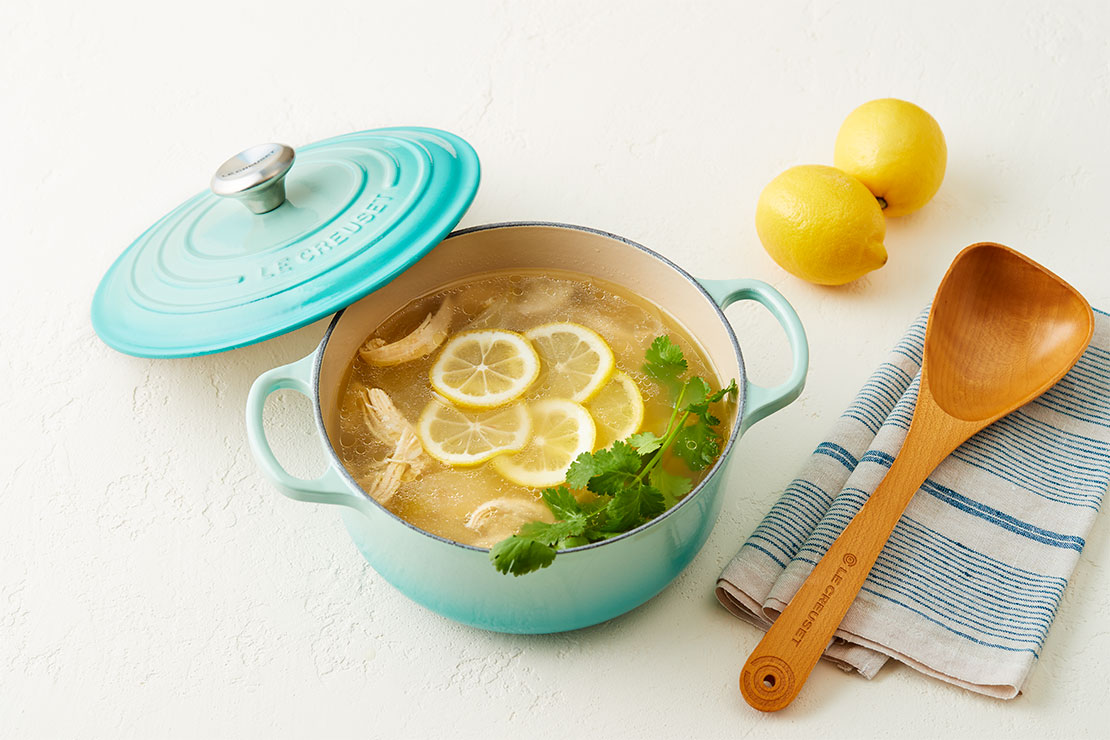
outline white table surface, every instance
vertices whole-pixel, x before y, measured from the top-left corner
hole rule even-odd
[[[1103,515],[1090,536],[1025,695],[1009,703],[987,699],[890,664],[870,683],[822,664],[790,710],[764,717],[742,703],[737,671],[760,634],[719,607],[711,593],[715,577],[916,311],[929,300],[952,256],[970,242],[993,239],[1018,248],[1068,279],[1097,306],[1110,307],[1110,128],[1110,14],[1105,3],[833,3],[276,2],[245,4],[224,1],[177,4],[170,11],[148,2],[11,2],[0,4],[0,206],[4,230],[0,354],[0,736],[177,737],[940,737],[1107,737],[1110,732],[1110,517]],[[205,187],[216,164],[247,145],[276,139],[295,145],[354,130],[402,123],[445,127],[471,140],[483,160],[483,186],[462,225],[538,218],[590,225],[641,241],[702,276],[749,276],[772,282],[793,302],[808,329],[812,350],[809,385],[800,401],[753,428],[738,448],[723,513],[704,550],[672,586],[642,608],[602,626],[549,637],[504,636],[464,628],[416,606],[384,583],[355,550],[332,509],[287,501],[262,479],[246,447],[242,412],[249,383],[262,371],[309,353],[325,329],[322,322],[254,347],[191,360],[151,361],[118,355],[96,339],[87,316],[94,287],[112,260],[137,234],[180,200]],[[889,264],[842,290],[810,286],[785,274],[762,252],[752,223],[762,186],[788,165],[831,162],[836,128],[855,105],[885,95],[914,100],[935,115],[947,136],[950,165],[940,194],[921,213],[888,224]],[[754,380],[770,382],[789,366],[785,340],[766,314],[731,310]],[[320,459],[304,399],[284,394],[273,401],[272,430],[290,467],[309,471]]]

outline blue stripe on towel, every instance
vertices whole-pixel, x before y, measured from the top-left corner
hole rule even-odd
[[[921,489],[938,499],[968,513],[995,524],[1000,527],[1038,542],[1056,547],[1067,548],[1080,552],[1085,544],[1084,538],[1072,535],[1065,535],[1050,531],[1020,520],[1003,512],[962,495],[946,487],[928,480]]]
[[[862,590],[872,594],[877,597],[895,604],[912,612],[954,634],[973,643],[992,648],[1015,652],[1029,652],[1039,659],[1039,652],[1034,648],[1009,646],[983,640],[972,635],[955,629],[950,626],[931,617],[912,607],[900,602],[886,594],[864,587]]]
[[[874,433],[880,428],[890,408],[902,397],[913,378],[902,369],[891,363],[882,363],[842,416],[857,420]]]
[[[786,568],[786,563],[780,560],[771,552],[755,543],[750,541],[744,543],[743,547],[751,548],[761,552],[768,556],[771,560],[777,564],[782,568]]]
[[[1033,417],[1019,409],[998,422],[994,426],[1004,423],[1009,433],[1015,436],[1023,436],[1024,441],[1034,444],[1038,443],[1047,444],[1057,443],[1059,448],[1049,448],[1050,453],[1066,457],[1070,457],[1097,464],[1101,462],[1106,470],[1110,453],[1110,444],[1072,432],[1062,432],[1057,428]]]
[[[828,442],[819,444],[813,454],[821,454],[832,458],[840,462],[850,471],[854,470],[858,464],[858,460],[853,456],[844,448],[839,445]]]

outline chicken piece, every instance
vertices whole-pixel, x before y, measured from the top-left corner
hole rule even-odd
[[[435,313],[429,313],[420,325],[406,336],[392,343],[386,343],[382,338],[371,338],[359,349],[359,355],[370,365],[381,367],[393,366],[418,359],[435,351],[447,337],[454,314],[454,303],[451,297],[446,296]]]
[[[467,329],[507,328],[507,310],[509,303],[507,296],[501,295],[487,301],[482,305],[481,309],[467,325]]]
[[[380,503],[385,504],[389,502],[399,489],[402,482],[403,472],[406,466],[386,462],[385,464],[373,468],[364,488],[367,494]]]
[[[464,313],[470,316],[477,314],[505,292],[503,282],[499,280],[484,279],[465,285],[454,295],[457,307]]]
[[[424,471],[430,462],[415,431],[382,389],[363,389],[364,411],[364,422],[372,435],[385,445],[392,447],[392,452],[373,470],[375,474],[366,492],[381,503],[387,503],[398,490],[402,482],[412,480]]]
[[[526,284],[523,294],[518,297],[515,302],[516,311],[523,317],[532,318],[541,318],[553,315],[560,311],[565,311],[574,301],[576,289],[573,284],[562,280],[533,280]]]
[[[562,281],[533,279],[525,282],[522,294],[504,293],[491,296],[481,303],[473,318],[468,324],[467,329],[496,328],[514,330],[520,330],[534,325],[538,322],[556,320],[574,300],[575,288]]]
[[[501,497],[486,502],[477,507],[468,515],[465,525],[480,535],[475,544],[482,547],[488,547],[516,533],[523,524],[534,521],[551,523],[555,520],[550,510],[538,501],[516,498]]]

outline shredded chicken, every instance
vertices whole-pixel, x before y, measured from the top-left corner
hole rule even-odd
[[[562,282],[531,282],[521,295],[503,293],[491,295],[478,304],[470,304],[475,311],[474,317],[467,325],[467,329],[497,328],[512,329],[533,324],[542,317],[549,317],[573,304],[575,288]]]
[[[501,295],[488,300],[482,305],[481,309],[467,325],[467,329],[503,328],[509,325],[505,314],[509,304],[508,296]]]
[[[392,366],[418,359],[435,351],[447,337],[454,314],[454,304],[450,296],[446,296],[434,314],[429,313],[420,325],[409,334],[393,343],[388,344],[381,338],[371,338],[360,348],[359,353],[363,360],[372,365],[381,367]]]
[[[383,390],[374,388],[369,390],[363,389],[364,411],[364,421],[370,433],[382,443],[393,448],[391,454],[378,465],[367,492],[380,503],[387,503],[398,490],[402,482],[414,479],[427,467],[429,460],[414,430]]]
[[[524,499],[503,497],[491,500],[475,508],[468,517],[464,525],[481,535],[475,544],[482,546],[490,546],[516,533],[524,523],[535,521],[541,521],[549,523],[554,521],[551,511],[540,502]]]
[[[550,282],[531,283],[528,289],[515,300],[515,307],[519,315],[530,318],[536,316],[549,315],[572,304],[574,300],[575,288],[572,284],[564,281],[554,281]]]
[[[578,316],[573,319],[584,324],[601,334],[615,351],[628,353],[633,352],[637,353],[642,352],[642,347],[649,345],[653,337],[666,332],[665,328],[652,334],[652,328],[637,323],[623,322],[608,316],[599,315],[595,316]]]

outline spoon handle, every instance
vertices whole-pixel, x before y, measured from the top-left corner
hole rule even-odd
[[[762,711],[775,711],[786,706],[795,698],[832,638],[912,496],[943,458],[976,430],[974,425],[932,412],[936,402],[925,392],[919,398],[913,421],[902,450],[877,488],[819,562],[746,661],[740,676],[741,693],[751,706]]]

